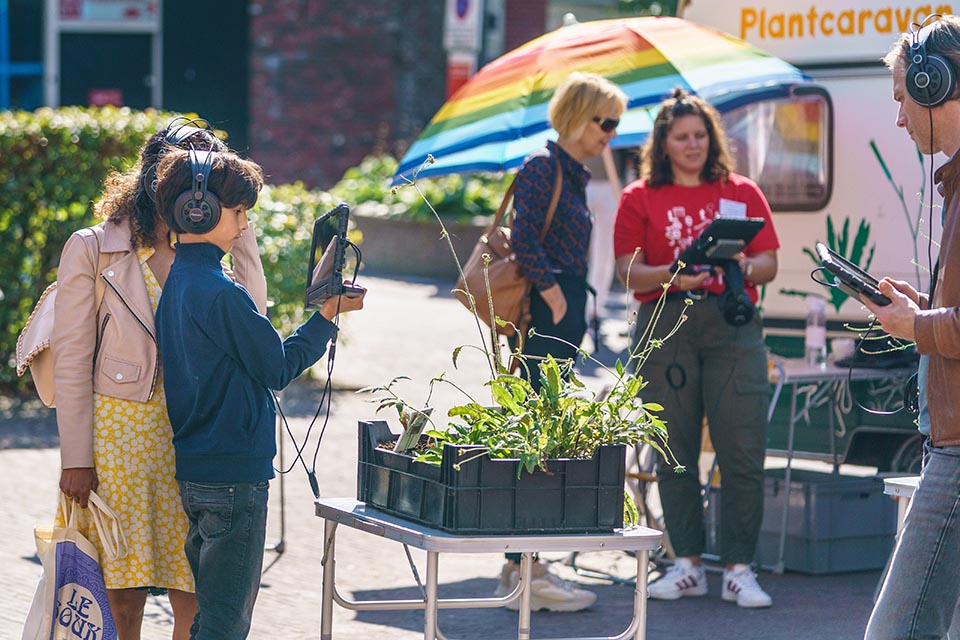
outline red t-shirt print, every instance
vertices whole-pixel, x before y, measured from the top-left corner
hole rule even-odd
[[[651,265],[671,265],[683,250],[688,247],[719,213],[721,198],[744,204],[747,217],[762,217],[765,221],[764,227],[744,250],[748,256],[779,248],[780,244],[775,231],[769,206],[756,184],[743,176],[732,174],[727,182],[716,181],[692,187],[669,185],[654,189],[647,187],[643,180],[634,182],[624,190],[617,216],[614,234],[615,256],[631,255],[638,246],[645,254],[645,263]],[[714,294],[722,293],[725,287],[721,277],[709,277],[703,287]],[[662,290],[658,289],[650,292],[633,294],[643,303],[658,298]],[[748,282],[745,287],[753,302],[757,299],[756,287]]]

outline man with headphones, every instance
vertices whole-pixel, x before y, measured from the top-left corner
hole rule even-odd
[[[157,207],[169,227],[178,234],[176,255],[156,311],[156,327],[163,368],[163,384],[172,431],[181,501],[189,523],[184,549],[196,582],[198,612],[191,630],[192,640],[246,639],[260,582],[266,524],[268,481],[274,476],[273,461],[276,452],[275,409],[270,390],[281,390],[322,356],[339,331],[333,321],[339,312],[363,308],[363,297],[331,297],[286,340],[282,340],[246,290],[224,274],[219,262],[247,229],[246,210],[255,203],[264,178],[260,167],[229,152],[168,149],[157,169]]]
[[[915,342],[921,355],[919,429],[928,436],[924,446],[924,466],[884,583],[866,630],[866,640],[946,638],[960,598],[960,400],[957,391],[960,387],[960,153],[960,101],[956,79],[960,63],[960,17],[934,15],[901,36],[883,60],[893,73],[893,99],[899,104],[896,125],[905,128],[922,153],[932,156],[939,151],[951,158],[933,174],[943,199],[941,247],[929,294],[921,294],[906,282],[883,278],[878,288],[893,302],[883,308],[861,297],[886,332],[898,338]]]

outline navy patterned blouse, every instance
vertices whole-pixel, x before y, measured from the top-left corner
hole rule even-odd
[[[512,241],[521,269],[538,290],[544,290],[556,284],[554,274],[559,272],[582,277],[586,275],[589,243],[592,227],[592,220],[586,204],[585,187],[590,177],[589,170],[551,140],[544,149],[527,156],[517,175],[514,202],[516,216],[513,228]],[[562,190],[554,218],[543,242],[540,237],[552,195],[556,173],[555,157],[558,161],[563,172]]]

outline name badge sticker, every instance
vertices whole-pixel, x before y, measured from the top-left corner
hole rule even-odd
[[[721,198],[719,202],[719,217],[741,219],[745,219],[747,216],[747,208],[746,203],[724,198]]]

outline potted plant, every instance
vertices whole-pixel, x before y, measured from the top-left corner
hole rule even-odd
[[[536,394],[528,381],[508,373],[495,332],[489,346],[485,344],[486,331],[476,319],[489,369],[490,400],[482,402],[463,391],[465,402],[449,410],[450,423],[438,426],[427,408],[418,409],[400,397],[395,388],[403,377],[365,391],[377,394],[378,409],[395,408],[405,429],[402,437],[392,434],[384,421],[361,421],[359,425],[358,499],[374,507],[432,527],[457,533],[566,532],[602,532],[621,527],[637,513],[624,493],[625,447],[647,442],[667,454],[665,425],[655,414],[663,408],[640,397],[644,383],[639,371],[649,352],[663,342],[648,337],[660,314],[658,310],[637,353],[632,353],[628,366],[619,361],[609,370],[614,382],[598,393],[588,389],[573,370],[573,363],[548,357],[540,362],[541,390]],[[451,384],[441,375],[430,382],[431,395],[435,384]],[[463,346],[452,353],[455,368]],[[669,337],[685,318],[681,314]],[[514,353],[525,367],[524,356]],[[459,270],[460,264],[451,246]]]

